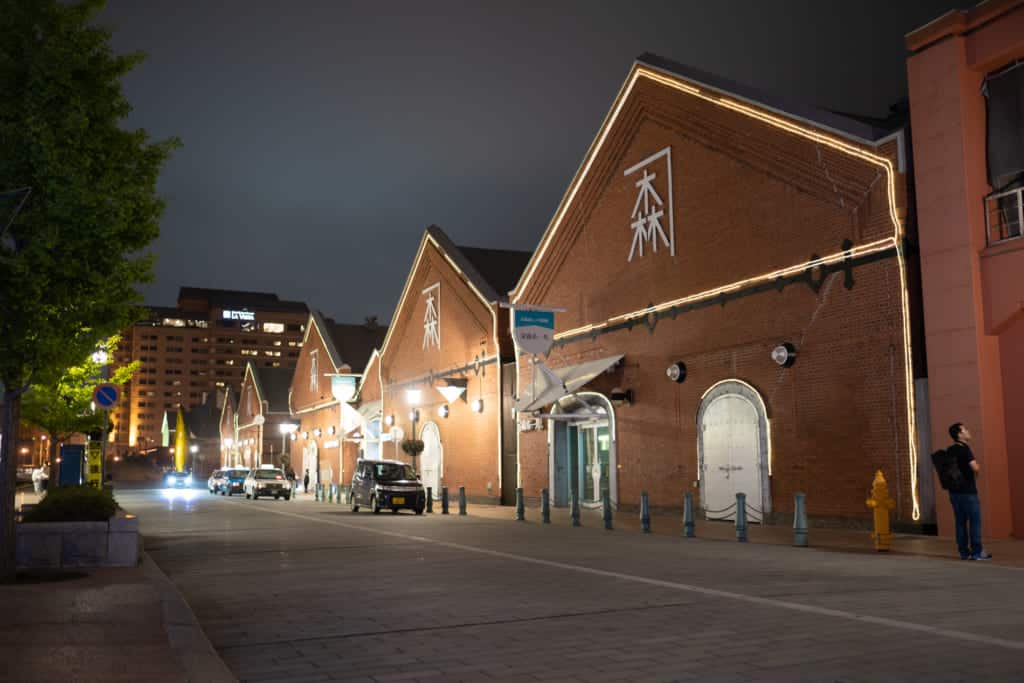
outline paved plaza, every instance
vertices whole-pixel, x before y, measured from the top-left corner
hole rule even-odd
[[[1024,574],[1019,568],[980,563],[709,540],[512,521],[482,514],[466,516],[351,513],[343,506],[303,501],[225,499],[198,491],[192,499],[166,499],[160,491],[121,491],[119,502],[142,518],[148,553],[181,590],[218,653],[241,680],[466,681],[914,681],[1019,681],[1024,652]]]

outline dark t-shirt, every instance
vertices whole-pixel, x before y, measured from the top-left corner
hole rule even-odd
[[[974,456],[968,445],[958,442],[952,445],[949,449],[950,453],[956,456],[957,464],[962,474],[962,486],[954,493],[977,494],[976,480],[974,470],[970,467],[970,463],[975,460]]]

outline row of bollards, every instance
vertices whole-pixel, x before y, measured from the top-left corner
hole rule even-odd
[[[793,545],[797,547],[808,547],[808,522],[806,508],[806,494],[798,492],[794,494]],[[735,523],[737,542],[747,542],[748,510],[745,493],[737,493]],[[688,538],[696,538],[696,529],[693,498],[692,492],[685,492],[683,499],[683,519],[682,536]],[[603,525],[606,530],[613,530],[612,507],[608,487],[603,487],[601,492]],[[643,490],[640,499],[640,512],[641,532],[651,533],[649,494]],[[579,497],[573,490],[570,494],[570,511],[571,525],[575,527],[581,526]],[[550,524],[550,503],[549,490],[545,488],[540,491],[541,515],[541,523]],[[522,488],[516,488],[516,521],[525,521],[525,506]]]

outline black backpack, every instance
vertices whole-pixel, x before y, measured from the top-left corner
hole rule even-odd
[[[963,474],[957,461],[956,454],[951,449],[947,450],[943,449],[935,452],[931,455],[933,465],[938,475],[942,488],[952,492],[956,492],[960,490],[964,482]]]

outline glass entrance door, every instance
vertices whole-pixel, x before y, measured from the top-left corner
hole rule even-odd
[[[597,505],[601,503],[602,491],[609,486],[609,470],[610,438],[608,425],[596,425],[574,426],[569,429],[575,433],[578,446],[578,454],[575,471],[576,490],[580,492],[580,502],[585,505]]]

